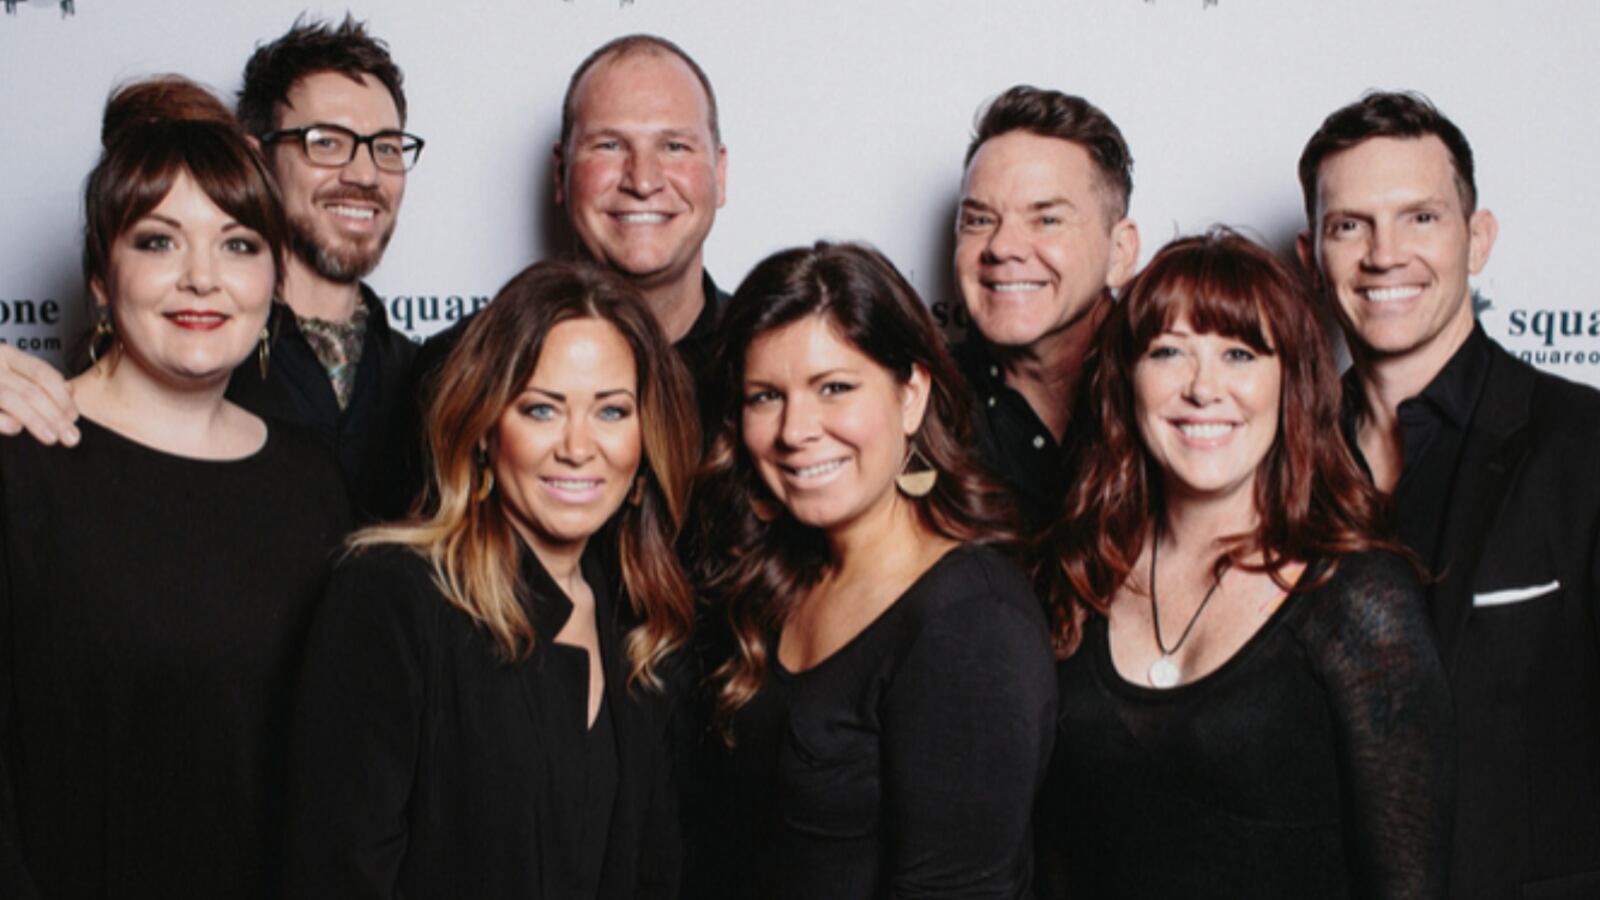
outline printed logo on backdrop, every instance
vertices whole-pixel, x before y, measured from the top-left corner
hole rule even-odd
[[[415,341],[449,327],[457,321],[487,305],[492,297],[488,295],[420,295],[405,295],[379,296],[392,326],[404,332]]]
[[[32,4],[36,6],[58,5],[63,18],[75,14],[75,5],[74,0],[39,0]],[[18,6],[30,2],[30,0],[3,0],[5,10],[7,14],[15,15]]]
[[[1474,290],[1472,298],[1475,312],[1486,330],[1514,356],[1539,368],[1582,367],[1571,374],[1586,382],[1600,384],[1600,308],[1560,307],[1553,306],[1519,307],[1500,310],[1479,291]]]
[[[65,350],[60,333],[62,324],[62,306],[56,299],[0,298],[0,344],[13,346],[28,352],[58,354]]]

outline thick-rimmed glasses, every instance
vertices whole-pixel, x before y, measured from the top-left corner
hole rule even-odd
[[[387,130],[361,136],[346,127],[328,124],[316,124],[307,126],[270,132],[260,138],[265,145],[291,139],[299,142],[307,158],[313,165],[336,168],[350,164],[361,145],[366,144],[376,167],[386,172],[404,173],[417,164],[424,142],[422,138],[397,130]]]

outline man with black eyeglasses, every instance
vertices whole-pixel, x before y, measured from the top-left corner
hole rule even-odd
[[[424,141],[404,131],[406,107],[401,74],[384,44],[348,15],[339,25],[298,19],[284,36],[258,47],[246,65],[237,111],[242,127],[257,140],[278,183],[292,227],[294,251],[283,274],[281,294],[269,320],[270,352],[264,363],[253,357],[233,373],[228,398],[253,412],[310,428],[338,459],[357,521],[368,521],[388,511],[383,501],[397,493],[392,484],[406,476],[389,448],[396,408],[410,386],[407,377],[418,347],[390,326],[378,296],[360,280],[376,267],[393,233],[409,170],[419,157]],[[0,433],[15,433],[24,428],[44,443],[77,442],[76,410],[60,376],[49,364],[8,347],[0,347]]]
[[[363,24],[348,16],[338,25],[301,19],[281,38],[258,47],[246,65],[237,108],[242,127],[260,141],[263,154],[278,182],[292,228],[294,251],[284,272],[282,295],[271,320],[271,357],[265,375],[252,359],[233,374],[228,397],[254,411],[310,427],[338,458],[357,521],[378,517],[398,471],[387,451],[393,420],[417,346],[390,326],[378,296],[360,280],[376,268],[395,228],[409,170],[419,157],[424,141],[404,132],[406,106],[401,74],[384,44],[367,33]]]

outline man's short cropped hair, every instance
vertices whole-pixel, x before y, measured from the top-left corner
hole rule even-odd
[[[1308,222],[1315,222],[1318,179],[1321,165],[1325,159],[1373,138],[1417,139],[1432,135],[1443,143],[1451,156],[1456,184],[1465,213],[1470,214],[1476,209],[1477,198],[1472,149],[1464,134],[1423,95],[1416,92],[1390,92],[1372,91],[1359,100],[1331,113],[1306,144],[1298,165]]]
[[[355,81],[368,74],[388,89],[398,111],[401,126],[405,124],[407,112],[402,73],[390,56],[386,43],[368,33],[365,25],[348,14],[337,26],[325,21],[308,20],[304,14],[297,18],[288,32],[270,43],[259,45],[246,64],[242,87],[238,96],[237,115],[247,134],[261,136],[277,128],[276,112],[296,83],[309,75],[329,71],[340,72]]]
[[[560,138],[561,147],[566,148],[575,125],[575,96],[577,88],[584,75],[599,63],[610,58],[619,58],[639,53],[667,54],[682,60],[692,72],[705,93],[708,106],[708,126],[715,145],[721,146],[720,129],[716,97],[708,77],[696,61],[677,44],[663,37],[647,34],[632,34],[613,39],[595,50],[579,64],[571,76],[563,98]]]
[[[980,114],[974,135],[967,149],[964,165],[969,165],[983,142],[1010,132],[1020,131],[1071,142],[1083,147],[1098,169],[1103,186],[1115,202],[1107,204],[1108,210],[1115,211],[1119,217],[1127,215],[1132,188],[1132,158],[1121,131],[1102,110],[1081,97],[1025,85],[1018,85],[1011,88],[989,103]]]

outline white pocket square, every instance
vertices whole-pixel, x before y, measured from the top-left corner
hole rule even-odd
[[[1500,590],[1491,592],[1474,594],[1472,604],[1476,607],[1485,607],[1512,604],[1526,601],[1560,590],[1560,580],[1553,580],[1546,584]]]

